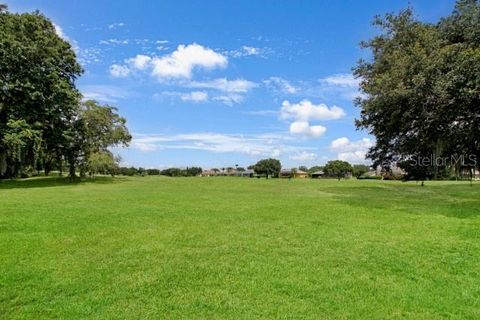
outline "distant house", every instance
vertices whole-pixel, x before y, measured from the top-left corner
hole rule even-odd
[[[306,178],[308,177],[308,173],[304,171],[300,170],[296,170],[295,173],[295,177],[298,178]]]
[[[204,170],[201,174],[202,177],[204,177],[217,176],[218,174],[218,172],[214,170]]]
[[[236,175],[236,176],[241,177],[252,177],[256,176],[255,172],[253,171],[255,170],[249,169],[248,170],[242,171],[237,172]]]
[[[311,173],[311,178],[318,179],[318,178],[322,178],[324,176],[324,172],[320,170],[316,171]]]
[[[308,173],[304,171],[298,169],[294,171],[295,173],[296,174],[292,175],[292,169],[284,169],[280,171],[279,177],[282,178],[294,178],[292,177],[299,178],[306,178],[308,177]]]

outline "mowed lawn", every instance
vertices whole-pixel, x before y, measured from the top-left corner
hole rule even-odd
[[[428,182],[423,188],[415,183],[382,181],[293,180],[233,178],[210,178],[120,177],[115,179],[101,178],[94,182],[69,184],[57,179],[31,179],[0,183],[0,319],[83,319],[363,319],[407,318],[414,319],[480,319],[480,184],[464,182]]]

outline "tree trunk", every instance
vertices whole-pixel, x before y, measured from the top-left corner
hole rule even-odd
[[[75,169],[75,165],[73,161],[72,160],[69,164],[69,176],[70,180],[74,180],[76,177]]]

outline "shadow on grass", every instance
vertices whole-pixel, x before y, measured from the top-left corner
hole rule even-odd
[[[53,177],[40,177],[21,179],[4,180],[0,180],[0,190],[5,189],[38,188],[45,188],[52,187],[73,185],[94,184],[111,184],[125,181],[127,179],[123,177],[109,177],[103,176],[99,177],[95,177],[95,179],[86,178],[71,180],[67,177],[51,176]]]
[[[470,183],[445,183],[447,184],[433,183],[423,187],[419,185],[411,184],[392,184],[384,183],[378,185],[354,187],[347,186],[342,188],[334,188],[335,192],[337,196],[336,200],[344,204],[349,205],[355,208],[362,208],[366,210],[371,210],[375,209],[388,211],[392,213],[405,213],[419,215],[438,214],[449,217],[453,217],[462,219],[467,218],[475,218],[480,216],[480,185],[475,183],[471,186]]]

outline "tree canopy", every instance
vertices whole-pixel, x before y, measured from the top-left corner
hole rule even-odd
[[[268,158],[269,159],[264,159],[259,161],[254,165],[253,169],[256,173],[260,175],[264,175],[267,179],[270,177],[278,177],[281,169],[281,165],[280,161],[276,159]]]
[[[453,13],[435,24],[424,23],[415,19],[411,9],[404,10],[397,15],[388,14],[384,17],[376,17],[373,24],[382,30],[381,34],[361,44],[372,52],[372,61],[360,60],[354,70],[355,75],[362,80],[360,86],[363,95],[355,101],[361,109],[361,116],[356,122],[357,127],[365,129],[376,137],[376,143],[369,151],[367,156],[374,161],[374,165],[390,166],[394,163],[410,162],[405,167],[422,180],[429,175],[436,176],[441,168],[435,161],[428,165],[412,165],[412,159],[443,158],[449,159],[480,155],[480,50],[480,3],[475,0],[462,0],[457,2]],[[457,162],[447,164],[456,167]],[[459,166],[466,165],[463,161]]]
[[[53,169],[62,170],[64,164],[68,164],[70,176],[75,176],[76,169],[80,168],[81,172],[104,170],[108,161],[110,168],[118,159],[109,151],[109,147],[127,145],[131,138],[125,125],[125,119],[119,116],[116,109],[110,106],[102,106],[93,101],[82,102],[82,97],[75,84],[76,79],[81,75],[83,71],[70,44],[58,36],[51,21],[39,12],[18,14],[9,13],[3,4],[0,8],[0,177],[15,177],[34,173],[39,170],[44,170],[46,175]]]
[[[337,177],[339,181],[341,178],[346,178],[347,174],[351,173],[353,169],[350,163],[340,160],[332,160],[327,162],[324,168],[324,172],[328,175],[336,177]]]

